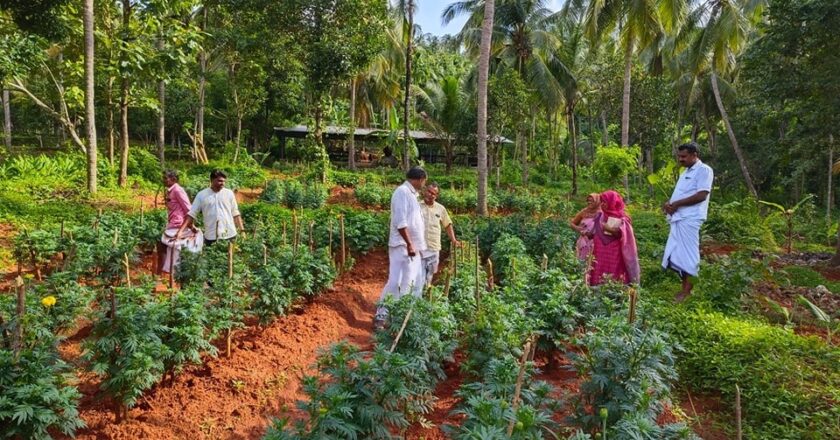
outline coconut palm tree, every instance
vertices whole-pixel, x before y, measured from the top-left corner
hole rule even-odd
[[[477,95],[477,143],[478,167],[477,211],[479,215],[484,216],[488,215],[487,202],[487,177],[488,172],[487,161],[487,97],[489,70],[495,8],[495,0],[485,0],[479,53]]]
[[[621,145],[629,146],[631,75],[634,55],[646,48],[652,43],[659,40],[666,31],[676,28],[680,22],[686,8],[684,0],[592,0],[586,3],[579,0],[572,0],[572,7],[583,7],[585,11],[583,16],[586,35],[595,46],[606,37],[618,36],[624,55],[624,80],[622,100]]]
[[[753,197],[758,198],[758,193],[751,177],[745,156],[739,145],[725,106],[721,90],[723,86],[727,92],[732,93],[733,87],[720,75],[729,76],[736,72],[738,57],[745,48],[753,32],[754,25],[761,15],[763,0],[740,0],[730,1],[712,0],[697,5],[693,15],[706,17],[705,24],[694,30],[690,47],[686,48],[691,64],[691,71],[696,78],[708,76],[717,109],[726,128],[729,139],[737,159],[748,190]]]
[[[94,0],[85,0],[83,6],[84,46],[85,104],[85,113],[88,143],[87,144],[87,177],[88,191],[92,194],[97,193],[97,144],[95,118],[96,109],[95,105],[94,96],[95,85],[94,78]]]
[[[419,96],[419,107],[421,111],[420,115],[426,125],[430,127],[439,137],[443,138],[446,161],[446,172],[450,173],[453,162],[455,134],[462,118],[467,99],[463,86],[463,80],[456,77],[449,76],[428,85]]]
[[[491,53],[491,57],[498,62],[498,70],[504,67],[515,69],[535,95],[539,104],[550,112],[557,111],[563,104],[563,84],[553,71],[568,70],[563,67],[554,66],[552,70],[552,64],[562,64],[556,53],[563,44],[551,30],[554,14],[546,5],[547,0],[501,0],[495,7]],[[469,53],[475,56],[479,45],[481,34],[479,26],[484,17],[484,0],[464,0],[449,4],[442,14],[443,23],[447,23],[459,15],[470,15],[458,36]],[[525,141],[525,130],[518,130],[517,135],[517,144],[522,146],[523,181],[528,182],[528,147]],[[538,114],[535,108],[532,114]]]

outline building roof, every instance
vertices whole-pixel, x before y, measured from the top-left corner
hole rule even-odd
[[[296,125],[288,127],[274,127],[275,131],[286,135],[290,137],[305,137],[309,132],[309,128],[305,125]],[[387,130],[372,128],[356,128],[354,132],[355,137],[366,137],[371,136],[386,137],[391,133]],[[409,134],[413,140],[439,141],[444,139],[433,132],[418,130],[410,130]],[[325,127],[323,133],[330,136],[348,135],[349,128],[341,126],[334,126],[330,125]],[[504,137],[496,136],[493,141],[509,144],[514,142]],[[402,135],[402,131],[399,131],[400,135]]]

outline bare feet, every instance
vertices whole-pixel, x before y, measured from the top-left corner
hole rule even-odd
[[[675,302],[678,303],[682,303],[689,296],[691,292],[681,291],[675,297]]]

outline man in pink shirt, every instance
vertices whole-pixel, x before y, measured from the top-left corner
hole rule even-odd
[[[173,265],[178,265],[181,248],[185,246],[192,250],[200,250],[203,239],[201,232],[192,227],[183,233],[181,239],[173,240],[186,218],[191,206],[188,196],[185,191],[178,183],[179,178],[177,172],[173,170],[166,170],[163,177],[165,189],[165,198],[168,214],[168,221],[161,239],[162,244],[166,246],[163,258],[162,273],[170,273]]]

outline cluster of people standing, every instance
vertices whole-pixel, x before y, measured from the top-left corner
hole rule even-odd
[[[570,224],[579,234],[576,246],[577,257],[586,264],[586,279],[589,284],[595,286],[611,280],[627,284],[640,283],[640,269],[636,241],[631,217],[627,214],[622,196],[614,190],[593,194],[587,196],[587,205],[570,220]],[[682,280],[682,290],[675,296],[678,302],[690,296],[693,286],[690,278],[698,276],[700,259],[700,229],[707,216],[710,194],[713,182],[713,170],[699,159],[699,147],[694,141],[678,147],[677,161],[686,169],[679,176],[670,199],[661,208],[671,226],[662,261],[662,267],[676,272]]]
[[[427,183],[427,172],[419,167],[413,167],[407,172],[406,181],[395,190],[391,198],[389,236],[389,276],[380,296],[380,302],[390,295],[398,298],[408,294],[420,296],[439,269],[442,232],[446,232],[453,245],[459,246],[452,221],[445,207],[436,201],[441,190],[436,183]],[[210,186],[198,193],[192,203],[178,181],[178,175],[173,171],[164,172],[168,221],[160,243],[167,248],[160,254],[163,273],[170,273],[178,263],[180,251],[185,248],[195,253],[219,240],[233,240],[244,227],[234,193],[225,187],[226,175],[220,169],[210,172]],[[615,190],[588,195],[586,206],[569,223],[580,234],[576,244],[577,257],[586,264],[586,281],[594,287],[610,280],[627,284],[639,284],[641,274],[634,230],[622,196]],[[672,195],[661,207],[670,225],[670,231],[663,255],[662,267],[677,272],[682,281],[682,289],[675,298],[680,302],[690,295],[692,288],[691,277],[698,276],[700,259],[700,228],[707,215],[713,176],[713,170],[699,159],[699,146],[692,142],[678,146],[678,161],[685,169],[679,177]],[[382,327],[387,319],[387,308],[378,307],[374,324]],[[203,218],[205,230],[201,231],[194,226],[200,214]]]
[[[222,170],[213,170],[210,174],[209,186],[197,193],[192,203],[183,187],[179,183],[177,171],[169,170],[164,172],[163,179],[165,190],[165,202],[168,214],[166,225],[159,245],[163,251],[158,253],[160,259],[159,264],[163,273],[169,274],[178,265],[182,248],[197,253],[204,247],[212,245],[218,241],[234,240],[238,233],[244,231],[244,226],[235,195],[231,190],[225,187],[227,176]],[[200,214],[203,218],[204,232],[195,226]]]

